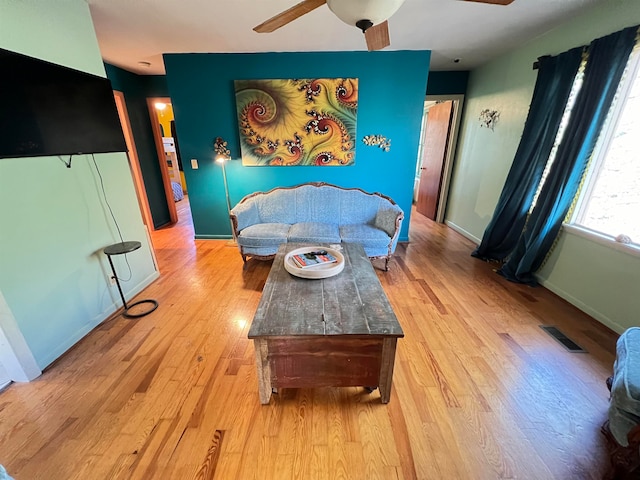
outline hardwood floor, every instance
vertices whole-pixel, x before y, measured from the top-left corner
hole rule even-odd
[[[605,443],[599,429],[606,415],[608,395],[604,380],[611,372],[616,335],[545,289],[510,284],[492,271],[492,266],[469,256],[473,245],[454,231],[413,214],[408,245],[400,245],[388,272],[376,271],[404,330],[405,338],[399,340],[390,404],[381,405],[378,391],[368,395],[362,388],[281,390],[266,407],[259,404],[253,346],[246,336],[271,264],[250,260],[245,270],[236,247],[227,240],[194,240],[186,202],[179,203],[181,221],[176,227],[154,232],[153,239],[162,277],[140,295],[159,300],[160,306],[153,314],[133,321],[117,316],[105,321],[30,384],[13,384],[0,395],[0,462],[16,480],[127,479],[485,479],[600,479],[606,465]],[[554,324],[590,353],[569,353],[538,326]]]

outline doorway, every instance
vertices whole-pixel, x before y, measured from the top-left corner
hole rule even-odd
[[[114,96],[119,117],[125,138],[130,167],[137,198],[144,222],[148,230],[153,230],[154,226],[144,183],[135,144],[124,96],[122,92],[118,91],[114,91]]]
[[[184,199],[187,194],[187,189],[182,162],[171,101],[170,97],[154,97],[147,99],[147,103],[162,177],[172,225],[178,222],[178,214],[181,209],[176,209],[176,203]]]
[[[416,175],[414,185],[414,200],[417,212],[439,223],[444,222],[454,157],[461,117],[464,95],[429,95],[425,97],[423,121],[416,168]]]
[[[150,232],[155,229],[140,165],[134,138],[125,101],[124,93],[119,91],[114,91],[114,97],[127,148],[127,156],[137,198],[143,221],[152,256],[156,269],[158,269],[158,264],[152,239]]]

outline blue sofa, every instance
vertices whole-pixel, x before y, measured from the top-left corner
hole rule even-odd
[[[273,258],[282,242],[301,242],[337,244],[342,242],[361,243],[370,259],[385,259],[385,270],[389,269],[388,262],[396,247],[404,214],[401,208],[390,198],[379,193],[368,193],[358,188],[345,188],[321,182],[313,182],[290,187],[279,187],[266,192],[257,192],[244,197],[231,211],[231,219],[238,246],[244,262],[250,257],[265,260]]]

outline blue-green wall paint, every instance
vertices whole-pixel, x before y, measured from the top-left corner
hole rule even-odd
[[[234,160],[228,163],[227,173],[232,206],[249,193],[311,181],[323,181],[346,187],[358,187],[370,192],[377,191],[392,197],[405,212],[406,218],[400,236],[401,241],[407,240],[415,167],[430,58],[430,51],[396,51],[392,52],[343,52],[236,54],[164,54],[167,81],[174,111],[195,229],[197,238],[228,238],[231,234],[226,205],[221,168],[213,162],[212,141],[219,136],[227,140]],[[354,77],[359,79],[359,99],[355,165],[348,167],[243,167],[240,160],[239,142],[233,80],[237,79]],[[377,134],[392,139],[390,152],[362,144],[363,136]],[[190,159],[198,159],[198,170],[191,169]]]
[[[117,289],[109,284],[110,268],[102,249],[120,239],[111,215],[111,210],[125,239],[141,241],[143,247],[128,255],[131,277],[121,283],[126,298],[132,298],[158,276],[138,205],[127,157],[124,153],[95,154],[101,178],[90,155],[74,156],[71,168],[66,168],[57,157],[0,159],[0,295],[7,302],[0,313],[0,329],[6,325],[7,311],[14,319],[40,369],[48,365],[120,307],[121,302]],[[85,0],[66,0],[53,2],[0,2],[0,47],[104,77],[105,73],[88,5]],[[122,255],[114,261],[117,271],[127,278],[128,267]],[[103,186],[110,208],[104,203]]]
[[[443,95],[466,94],[467,87],[469,76],[469,71],[436,71],[434,72],[430,72],[426,91],[426,95]]]
[[[112,65],[105,63],[105,70],[114,90],[123,92],[143,178],[154,226],[156,228],[169,224],[171,220],[154,138],[147,103],[147,97],[168,96],[165,76],[140,76],[129,72]]]
[[[167,84],[165,75],[155,75],[141,76],[137,76],[144,81],[144,89],[148,97],[168,97],[169,95],[168,85]]]

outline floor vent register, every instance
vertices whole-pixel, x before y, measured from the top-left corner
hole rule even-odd
[[[581,347],[563,333],[555,326],[544,325],[540,325],[540,329],[541,328],[561,344],[569,351],[575,353],[587,353],[587,351]]]

